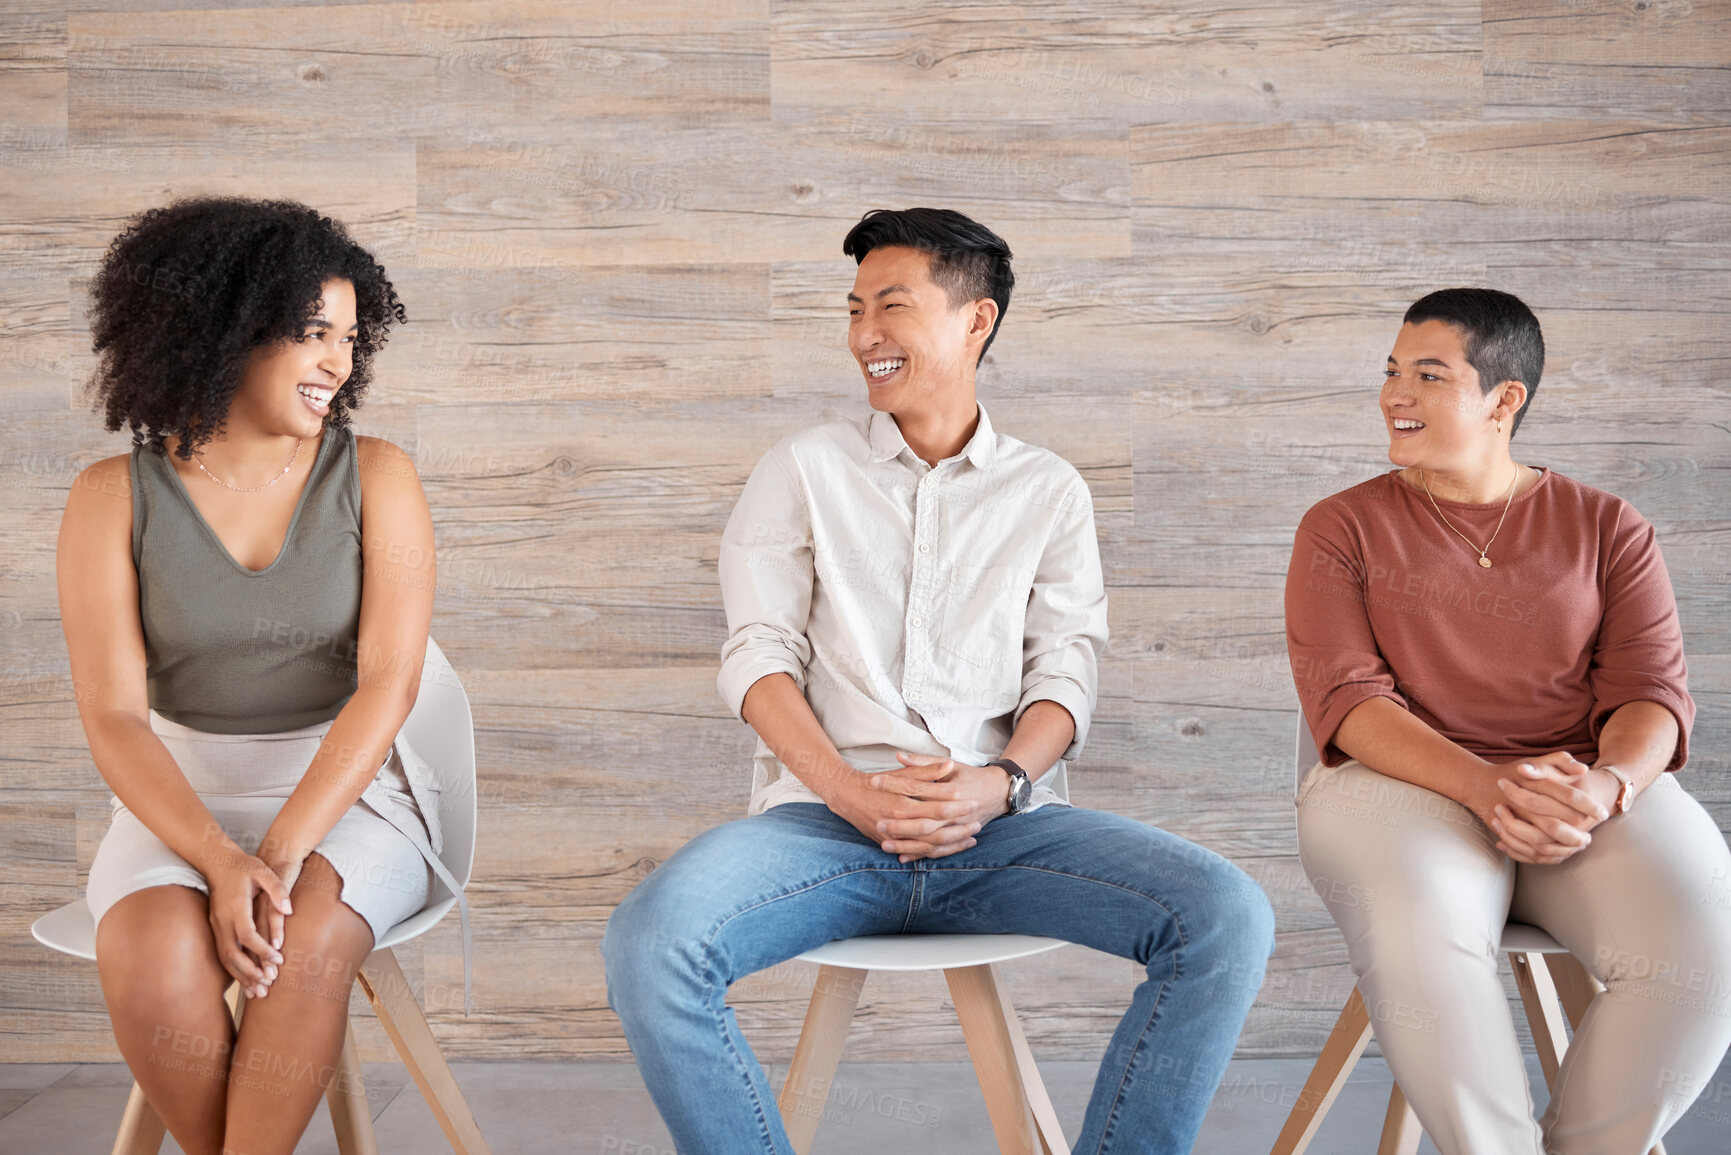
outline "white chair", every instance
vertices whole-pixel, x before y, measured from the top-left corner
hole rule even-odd
[[[431,1032],[417,1000],[391,949],[428,931],[457,904],[455,896],[437,880],[423,909],[386,933],[361,968],[358,981],[451,1144],[458,1155],[488,1155],[489,1150]],[[439,810],[443,841],[439,858],[457,881],[466,887],[471,877],[477,821],[476,770],[471,710],[463,687],[437,644],[429,637],[418,697],[404,728],[410,743],[434,772],[441,788]],[[342,1155],[378,1155],[352,1024],[325,1096]],[[83,898],[38,918],[31,929],[35,938],[49,948],[80,958],[94,960],[95,925]],[[164,1124],[135,1082],[113,1149],[114,1155],[156,1155],[166,1132]],[[238,1024],[244,1006],[236,983],[227,995]]]
[[[1009,934],[867,936],[834,941],[797,956],[798,960],[819,964],[821,968],[778,1104],[789,1139],[798,1155],[810,1152],[852,1019],[869,971],[942,971],[947,981],[1001,1153],[1020,1155],[1069,1155],[1068,1147],[1009,998],[998,977],[997,964],[1054,950],[1067,944],[1059,939]],[[1061,769],[1050,784],[1067,801],[1066,775]]]
[[[1558,1070],[1569,1043],[1559,999],[1572,1027],[1578,1026],[1594,995],[1604,987],[1546,931],[1523,923],[1508,922],[1501,937],[1501,949],[1508,954],[1546,1082],[1554,1092]],[[1299,1155],[1306,1150],[1372,1036],[1371,1019],[1360,990],[1355,986],[1273,1147],[1271,1155]],[[1377,1155],[1414,1155],[1423,1132],[1398,1082],[1392,1087]],[[1320,758],[1302,712],[1298,715],[1295,760],[1296,788]],[[1649,1155],[1665,1155],[1663,1143],[1654,1145]]]

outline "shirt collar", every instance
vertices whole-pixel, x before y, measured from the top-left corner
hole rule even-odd
[[[869,429],[869,443],[873,461],[880,462],[895,458],[905,451],[912,453],[891,414],[874,410]],[[994,460],[997,448],[997,436],[983,405],[976,402],[978,413],[978,422],[975,432],[961,452],[976,468],[988,468]]]

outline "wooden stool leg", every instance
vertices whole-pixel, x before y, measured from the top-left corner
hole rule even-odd
[[[1392,1088],[1377,1155],[1415,1155],[1423,1133],[1422,1128],[1397,1082]]]
[[[1526,952],[1511,952],[1510,957],[1516,981],[1529,1022],[1547,1085],[1554,1091],[1558,1072],[1569,1044],[1556,989],[1548,966],[1533,966],[1533,955]]]
[[[806,1155],[812,1146],[850,1025],[861,997],[868,971],[824,965],[820,968],[797,1046],[777,1102],[785,1129],[796,1155]]]
[[[459,1155],[490,1155],[490,1151],[424,1017],[422,1010],[391,949],[375,950],[362,965],[358,981],[455,1152]]]
[[[1013,1012],[1002,993],[994,965],[951,968],[944,972],[984,1097],[999,1149],[1005,1155],[1040,1155],[1044,1148],[1029,1098],[1025,1092],[1012,1035]]]
[[[1307,1148],[1371,1038],[1372,1032],[1370,1017],[1361,993],[1355,986],[1271,1151],[1271,1155],[1301,1155]]]
[[[1000,986],[1005,1022],[1014,1051],[1023,1092],[1033,1113],[1045,1155],[1071,1155],[1055,1112],[1012,1005]]]
[[[130,1095],[112,1151],[112,1155],[158,1155],[166,1133],[166,1127],[136,1082],[132,1086]]]
[[[1563,1006],[1571,1029],[1578,1029],[1592,1000],[1603,988],[1578,960],[1566,953],[1555,953],[1542,956]]]
[[[344,1044],[325,1096],[330,1112],[340,1155],[379,1155],[353,1028],[351,1022],[346,1025]]]

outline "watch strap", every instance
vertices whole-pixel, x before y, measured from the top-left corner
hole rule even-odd
[[[987,761],[986,766],[996,766],[1005,770],[1010,779],[1007,801],[1011,813],[1022,813],[1031,799],[1032,779],[1022,767],[1011,759],[999,758]]]
[[[1607,764],[1601,767],[1612,775],[1620,784],[1621,788],[1617,796],[1615,814],[1627,813],[1631,807],[1635,794],[1633,778],[1616,766]]]

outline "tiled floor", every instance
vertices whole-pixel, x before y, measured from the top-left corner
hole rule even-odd
[[[575,1063],[458,1063],[453,1069],[496,1155],[588,1153],[596,1155],[672,1155],[671,1144],[631,1064]],[[992,1152],[994,1148],[984,1106],[968,1064],[843,1064],[817,1142],[824,1155]],[[106,1155],[131,1082],[122,1066],[0,1064],[0,1153],[11,1155]],[[1220,1086],[1195,1155],[1254,1155],[1268,1150],[1310,1066],[1306,1060],[1236,1060]],[[365,1069],[382,1153],[433,1155],[448,1150],[429,1110],[400,1065],[368,1064]],[[1359,1064],[1311,1149],[1314,1155],[1370,1155],[1376,1146],[1389,1086],[1387,1068],[1369,1057]],[[1670,1155],[1724,1155],[1731,1147],[1731,1069],[1731,1063],[1665,1142]],[[1056,1108],[1072,1139],[1085,1105],[1093,1072],[1092,1063],[1056,1062],[1041,1065]],[[329,1118],[321,1108],[297,1151],[303,1155],[336,1155]],[[1542,1097],[1543,1082],[1534,1063],[1529,1078]],[[1436,1155],[1427,1138],[1419,1151]],[[171,1139],[162,1150],[179,1153]]]

